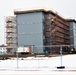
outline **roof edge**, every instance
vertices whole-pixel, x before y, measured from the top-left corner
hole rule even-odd
[[[36,9],[35,7],[35,9],[31,9],[21,10],[14,10],[14,14],[16,14],[14,15],[27,13],[36,12],[50,12],[54,14],[62,19],[66,21],[75,21],[76,23],[76,20],[68,19],[67,19],[62,16],[57,12],[51,9],[41,8]]]
[[[74,19],[65,19],[69,22],[75,22],[76,24],[76,20]]]

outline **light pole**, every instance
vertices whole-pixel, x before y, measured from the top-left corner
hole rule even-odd
[[[38,69],[39,67],[39,46],[38,48]]]
[[[18,67],[18,47],[17,49],[17,69]]]
[[[64,69],[65,67],[66,66],[62,66],[62,46],[60,46],[60,60],[61,66],[58,66],[57,69]]]

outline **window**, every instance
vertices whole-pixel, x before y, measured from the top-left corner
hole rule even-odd
[[[1,48],[0,48],[1,51],[3,49]]]
[[[76,38],[74,38],[74,45],[76,45]]]
[[[74,23],[73,22],[73,26],[76,30],[76,24]]]
[[[74,30],[74,36],[76,36],[76,30]]]
[[[5,50],[5,48],[2,49]]]

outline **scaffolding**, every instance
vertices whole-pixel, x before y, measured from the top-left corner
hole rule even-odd
[[[6,17],[6,40],[7,48],[6,46],[7,50],[7,53],[13,54],[16,50],[17,46],[17,34],[16,21],[16,17],[12,16],[8,16],[10,17]]]
[[[68,22],[64,20],[56,15],[49,12],[50,13],[45,13],[44,16],[45,14],[44,21],[44,37],[45,35],[44,43],[45,47],[47,45],[64,45],[62,44],[66,45],[70,45],[70,33],[69,28],[70,30]],[[44,50],[49,50],[51,52],[52,51],[57,52],[53,50],[57,50],[57,47],[56,49],[52,47],[51,48],[47,47],[49,48]],[[59,49],[59,48],[58,47],[58,49]]]

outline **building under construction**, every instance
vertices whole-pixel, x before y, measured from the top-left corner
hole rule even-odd
[[[51,11],[43,9],[40,9],[38,10],[22,11],[17,11],[13,12],[17,15],[17,20],[18,24],[17,22],[18,32],[18,46],[25,46],[29,45],[34,46],[34,47],[33,48],[35,47],[35,48],[35,50],[32,51],[37,52],[39,51],[36,51],[36,48],[35,45],[36,46],[40,46],[55,45],[69,45],[70,43],[70,30],[68,21],[61,17],[57,14]],[[55,51],[56,53],[56,49],[55,48],[51,48],[47,47],[46,48],[40,47],[39,52],[42,52],[46,51],[47,49],[50,53],[52,51],[54,52]],[[21,42],[22,41],[24,42]]]
[[[26,10],[24,11],[20,10],[22,11],[18,10],[14,11],[14,13],[16,16],[17,17],[12,19],[14,19],[14,22],[8,20],[8,17],[7,19],[6,23],[7,22],[6,28],[7,32],[6,38],[7,40],[6,39],[7,43],[6,41],[7,45],[7,51],[9,52],[13,51],[11,52],[15,52],[17,50],[14,50],[14,48],[16,49],[17,45],[19,47],[27,47],[31,46],[32,47],[32,51],[30,52],[37,53],[43,53],[47,51],[50,53],[54,52],[55,53],[59,52],[59,48],[57,47],[58,48],[54,47],[56,48],[50,47],[46,47],[44,46],[59,45],[74,45],[74,43],[71,43],[70,40],[73,41],[75,41],[70,39],[73,39],[69,37],[72,35],[71,33],[73,29],[71,31],[70,29],[71,23],[70,23],[71,21],[75,23],[76,25],[76,21],[74,19],[74,21],[67,19],[65,19],[56,13],[51,10],[41,9],[35,9],[33,10]],[[13,23],[15,22],[15,27],[16,28],[12,28],[16,30],[14,32],[14,30],[10,32],[8,32],[8,29],[11,22],[11,25],[10,28],[14,25],[14,24],[12,24]],[[12,41],[12,44],[14,45],[10,46],[11,44],[11,43],[10,41],[9,43],[9,39],[16,39]],[[66,52],[67,48],[67,47],[65,47],[64,49]],[[17,36],[15,37],[11,35],[16,35],[17,33]],[[9,36],[8,38],[9,34],[11,34],[10,38]]]
[[[10,17],[6,17],[6,40],[7,48],[6,46],[7,52],[9,55],[11,53],[12,55],[15,51],[16,53],[17,47],[17,34],[16,21],[16,17],[14,16],[8,16]]]
[[[44,45],[69,45],[70,43],[70,37],[69,24],[65,19],[61,17],[57,14],[50,11],[48,12],[44,12],[44,37],[45,35]],[[48,51],[53,52],[59,52],[59,48],[55,47],[52,47],[48,49],[50,50]],[[68,47],[64,48],[67,49],[67,48]],[[47,49],[46,48],[46,50],[47,50]]]

